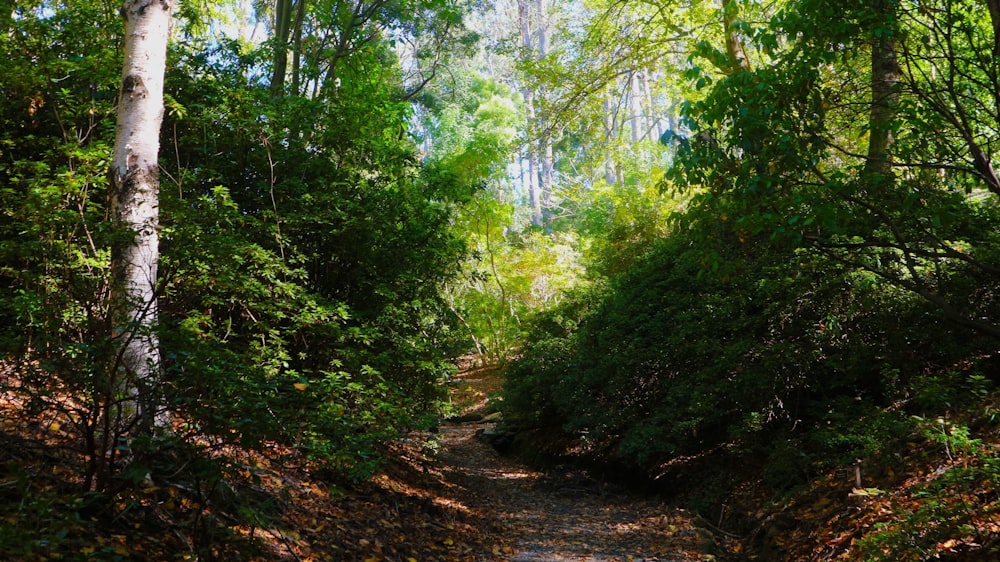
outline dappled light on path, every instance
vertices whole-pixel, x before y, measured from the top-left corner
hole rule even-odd
[[[435,469],[440,470],[444,479],[457,485],[454,491],[462,503],[474,510],[493,514],[510,535],[511,550],[481,559],[517,562],[675,562],[714,560],[711,536],[693,525],[685,513],[652,499],[632,495],[614,486],[579,475],[577,470],[567,474],[535,471],[499,454],[474,437],[481,424],[455,424],[442,427]]]

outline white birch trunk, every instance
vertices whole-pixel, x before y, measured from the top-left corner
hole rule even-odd
[[[109,412],[110,422],[117,433],[146,430],[166,422],[165,415],[158,413],[159,403],[156,394],[160,366],[159,343],[154,331],[157,318],[156,287],[158,256],[158,162],[159,136],[163,113],[163,90],[167,47],[175,0],[126,0],[121,11],[125,24],[123,79],[119,102],[115,146],[110,170],[111,188],[111,219],[116,226],[132,234],[132,239],[117,244],[112,253],[112,273],[114,277],[112,300],[113,335],[120,348],[113,370],[115,401]]]

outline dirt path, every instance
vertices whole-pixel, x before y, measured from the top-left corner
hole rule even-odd
[[[474,436],[480,424],[449,424],[440,429],[440,449],[436,456],[435,468],[451,488],[449,496],[473,511],[495,515],[510,538],[510,550],[481,559],[515,562],[678,562],[714,560],[711,534],[693,525],[686,514],[653,500],[634,496],[591,479],[581,472],[568,470],[543,473],[533,471],[499,454]]]

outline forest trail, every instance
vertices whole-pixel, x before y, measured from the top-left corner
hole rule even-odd
[[[707,530],[695,526],[691,516],[654,498],[633,494],[617,486],[603,482],[578,469],[559,467],[544,472],[533,470],[517,460],[500,454],[476,435],[477,431],[492,428],[492,423],[444,423],[436,436],[437,450],[427,468],[442,486],[439,502],[456,502],[450,507],[479,514],[497,523],[499,532],[505,537],[506,548],[480,559],[485,561],[526,562],[681,562],[714,560],[714,539]],[[486,413],[488,396],[495,395],[503,377],[496,369],[467,369],[459,376],[453,397],[465,413]]]
[[[451,495],[466,508],[495,517],[509,538],[512,547],[496,558],[488,557],[482,560],[505,560],[511,562],[677,562],[716,560],[714,556],[707,553],[713,545],[711,535],[693,525],[687,514],[653,499],[636,496],[588,477],[585,473],[573,470],[534,471],[512,459],[502,456],[474,436],[483,424],[446,424],[440,430],[440,449],[436,456],[435,470],[439,470],[443,480],[451,485]]]

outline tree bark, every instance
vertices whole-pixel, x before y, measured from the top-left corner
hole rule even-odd
[[[543,58],[548,54],[549,36],[549,30],[546,13],[547,10],[545,0],[535,0],[535,9],[537,20],[537,50],[539,58]]]
[[[538,220],[537,224],[545,224],[549,218],[554,180],[554,153],[552,143],[552,128],[546,117],[538,116],[536,111],[536,127],[538,131],[538,150],[540,162],[539,170],[540,174],[539,183],[540,199],[537,211]],[[550,37],[546,4],[545,0],[535,0],[535,7],[537,38],[535,54],[540,61],[548,56]],[[541,88],[540,92],[544,95],[545,90]]]
[[[629,105],[631,113],[631,139],[633,144],[637,144],[644,139],[646,127],[643,114],[642,85],[642,76],[640,72],[636,72],[631,75],[629,79]]]
[[[659,112],[654,98],[652,94],[652,89],[650,85],[652,73],[651,71],[646,71],[643,76],[643,93],[645,104],[645,108],[644,113],[646,117],[647,127],[646,138],[654,141],[658,140],[663,134],[663,130]]]
[[[155,331],[157,317],[156,284],[158,257],[158,163],[159,137],[163,114],[163,89],[167,50],[174,0],[126,0],[121,11],[125,24],[123,79],[118,108],[115,145],[109,174],[111,182],[111,219],[114,225],[130,235],[114,245],[111,260],[113,283],[111,309],[113,322],[112,335],[118,343],[119,352],[112,368],[113,405],[108,411],[111,428],[119,435],[134,430],[143,431],[165,422],[156,394],[160,366],[159,343]]]
[[[532,223],[537,226],[542,226],[542,210],[540,193],[541,189],[540,182],[541,177],[540,170],[540,156],[536,116],[534,106],[534,92],[529,89],[524,92],[528,125],[527,135],[528,139],[527,145],[529,174],[528,190],[529,198],[532,209]]]
[[[542,210],[540,192],[540,159],[539,130],[535,107],[536,90],[532,85],[525,85],[522,91],[526,109],[526,117],[527,151],[529,172],[528,179],[528,194],[532,210],[532,223],[538,227],[542,224]],[[518,15],[522,46],[525,50],[525,56],[534,56],[534,44],[531,23],[532,19],[533,5],[530,0],[518,0]]]
[[[302,44],[302,39],[306,0],[299,0],[296,5],[296,13],[293,24],[292,43],[293,62],[292,67],[292,79],[291,90],[294,95],[300,95],[301,83],[301,78],[300,74],[301,68]]]
[[[893,142],[892,129],[896,116],[899,95],[898,86],[900,75],[900,68],[897,58],[895,14],[894,0],[874,0],[874,8],[878,16],[874,23],[871,58],[871,101],[868,149],[864,174],[870,179],[887,178],[891,176],[892,163],[890,149]]]
[[[723,19],[727,53],[731,60],[732,67],[731,72],[746,71],[752,70],[742,42],[735,24],[738,19],[739,12],[739,8],[736,0],[723,0]]]
[[[274,27],[273,72],[270,87],[271,94],[275,96],[282,96],[287,75],[289,40],[292,24],[294,4],[293,0],[276,0],[275,8]]]
[[[532,5],[529,0],[517,0],[518,18],[519,29],[522,41],[522,46],[525,50],[529,51],[534,48],[534,44],[531,31]]]
[[[1000,0],[986,0],[991,19],[994,39],[994,57],[1000,57]]]
[[[616,128],[616,108],[610,92],[606,89],[603,102],[605,138],[608,147],[605,157],[605,180],[610,185],[615,185],[617,178],[617,167],[614,160],[612,146],[613,148],[617,139]]]
[[[555,176],[554,151],[551,138],[550,133],[546,132],[542,136],[540,140],[541,150],[541,169],[540,190],[541,194],[540,209],[542,212],[542,223],[548,223],[552,216],[552,195]]]

